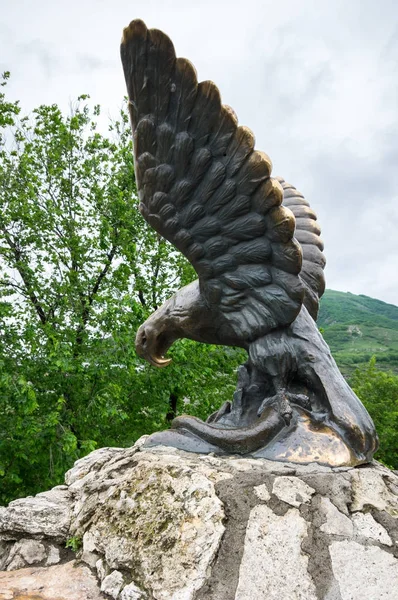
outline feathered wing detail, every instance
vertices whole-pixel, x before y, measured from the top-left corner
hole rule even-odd
[[[295,236],[301,246],[303,257],[302,269],[300,275],[304,283],[305,289],[304,303],[310,314],[316,322],[319,308],[319,301],[325,290],[325,282],[324,269],[326,262],[323,252],[324,246],[320,236],[321,230],[318,224],[316,215],[305,198],[295,187],[288,183],[282,177],[276,177],[283,189],[284,193],[283,205],[289,208],[294,214],[296,221],[296,225]]]
[[[247,343],[277,327],[290,324],[298,314],[302,303],[304,291],[299,275],[302,263],[301,247],[294,238],[295,219],[291,211],[282,205],[283,193],[280,183],[270,178],[272,164],[267,155],[254,150],[254,136],[249,129],[238,125],[235,113],[228,107],[222,105],[218,88],[210,81],[198,82],[194,67],[185,59],[176,57],[172,43],[166,35],[157,30],[148,30],[142,21],[136,20],[124,30],[121,48],[121,54],[127,86],[134,139],[135,165],[141,212],[150,225],[184,254],[198,273],[201,293],[210,309],[218,308],[222,318],[219,327],[220,338],[226,343],[237,343],[240,338]]]

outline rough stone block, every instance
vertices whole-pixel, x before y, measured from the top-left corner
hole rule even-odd
[[[89,568],[83,565],[78,565],[73,561],[65,564],[48,567],[32,567],[10,572],[0,572],[0,600],[56,600],[60,599],[65,600],[105,600],[96,581]]]
[[[363,546],[356,542],[348,541],[332,542],[330,546],[330,553],[332,561],[333,573],[339,584],[342,600],[397,600],[398,594],[398,560],[390,554],[376,546]]]
[[[34,497],[29,497],[16,500],[12,502],[6,507],[0,507],[0,536],[4,539],[17,539],[21,534],[38,535],[56,539],[60,541],[66,540],[70,524],[71,512],[71,500],[69,491],[67,486],[58,486],[49,491],[38,494]]]
[[[307,524],[296,509],[292,508],[283,516],[277,516],[265,505],[255,506],[251,512],[246,533],[244,548],[235,600],[255,600],[287,598],[296,598],[300,600],[317,600],[315,586],[308,572],[308,556],[303,553],[300,546],[307,533]]]
[[[124,587],[124,588],[120,595],[120,600],[144,600],[147,596],[144,592],[137,587],[134,583],[131,583]]]
[[[311,497],[316,491],[298,477],[286,476],[282,476],[275,479],[272,491],[279,499],[293,506],[298,507],[303,503],[308,503],[311,499]]]
[[[105,577],[102,582],[101,587],[101,591],[113,598],[115,600],[118,598],[120,590],[122,589],[124,581],[123,576],[119,571],[115,570]]]
[[[328,534],[350,537],[353,535],[353,530],[354,530],[352,521],[346,516],[340,512],[328,498],[322,497],[320,501],[320,511],[327,521],[320,526],[320,531],[324,532]]]
[[[355,513],[352,518],[354,524],[355,534],[358,536],[364,537],[370,540],[378,541],[382,544],[389,546],[393,544],[391,539],[384,527],[375,521],[374,517],[369,513]]]

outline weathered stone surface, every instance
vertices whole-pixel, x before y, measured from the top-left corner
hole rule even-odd
[[[9,556],[5,563],[4,568],[5,566],[5,570],[10,571],[21,569],[25,567],[26,566],[26,562],[20,554],[15,554],[11,551]],[[41,561],[36,561],[39,562]]]
[[[44,546],[40,541],[29,539],[22,539],[16,543],[15,543],[9,555],[6,565],[6,569],[9,571],[21,568],[26,565],[31,565],[43,561],[46,556],[46,551]]]
[[[256,486],[254,488],[254,492],[255,494],[260,500],[267,501],[271,498],[270,494],[265,484],[260,484],[262,485]]]
[[[321,525],[320,530],[328,534],[350,537],[353,535],[353,525],[350,519],[340,512],[328,498],[322,497],[320,501],[320,509],[327,522]]]
[[[20,533],[53,538],[60,540],[65,540],[69,529],[71,514],[70,516],[71,500],[67,486],[58,486],[49,491],[38,494],[34,497],[29,497],[16,500],[12,502],[6,507],[0,507],[0,539],[17,539]]]
[[[322,472],[318,473],[314,472],[308,475],[304,474],[299,476],[309,485],[314,489],[319,496],[329,498],[339,511],[348,516],[349,516],[353,493],[352,487],[351,474],[352,470],[345,472],[341,472],[341,469],[335,469],[329,473]]]
[[[90,461],[91,454],[76,463],[77,472],[74,467],[66,475],[66,481],[70,482],[69,489],[73,498],[73,507],[71,529],[72,533],[78,530],[80,523],[87,523],[98,507],[106,501],[109,495],[111,495],[117,484],[117,480],[124,477],[128,478],[133,471],[137,462],[133,459],[138,450],[134,447],[125,450],[112,453],[107,449],[108,461],[101,453],[95,461]],[[81,533],[85,532],[84,528]]]
[[[122,455],[126,450],[122,448],[106,448],[106,447],[94,451],[85,457],[76,461],[72,469],[69,470],[65,475],[65,483],[69,486],[80,479],[81,479],[90,473],[94,473],[100,470],[102,466],[110,461],[114,457]],[[134,446],[134,452],[138,449]]]
[[[118,598],[120,590],[122,589],[124,582],[123,575],[119,571],[115,570],[108,575],[103,579],[101,586],[101,591],[110,596],[115,600]]]
[[[89,564],[92,568],[96,567],[97,562],[100,557],[96,551],[96,541],[94,535],[90,531],[86,531],[83,536],[83,549],[82,553],[81,558],[85,563]]]
[[[375,520],[370,513],[355,513],[352,518],[356,536],[361,536],[371,540],[374,540],[388,546],[392,546],[392,541],[384,527],[375,521]]]
[[[32,567],[10,572],[0,572],[0,600],[103,600],[104,598],[100,591],[99,587],[95,578],[88,567],[81,565],[77,565],[74,561],[64,564],[44,568],[38,567]]]
[[[398,587],[398,560],[390,554],[376,546],[364,546],[352,541],[341,541],[330,544],[330,553],[332,560],[333,572],[339,584],[342,600],[396,600]]]
[[[60,561],[60,552],[58,548],[56,546],[50,545],[48,549],[48,554],[46,562],[46,566],[51,566],[59,563]]]
[[[303,503],[308,503],[311,499],[311,497],[316,491],[297,477],[285,476],[275,478],[272,491],[279,499],[293,506],[298,507]]]
[[[120,596],[120,600],[144,600],[147,596],[144,592],[137,587],[134,583],[131,583],[124,587],[124,588]]]
[[[393,474],[386,469],[381,468],[377,470],[375,469],[363,468],[355,471],[352,478],[354,495],[351,507],[351,511],[360,511],[367,507],[373,507],[381,511],[385,511],[395,517],[398,517],[398,496],[391,492],[385,481],[393,478]]]
[[[4,569],[7,562],[12,545],[9,543],[0,540],[0,572]]]
[[[224,530],[223,524],[224,514],[221,502],[215,493],[214,482],[231,475],[218,473],[211,466],[194,458],[184,460],[175,453],[161,455],[149,452],[134,454],[134,461],[122,459],[122,465],[111,458],[102,476],[94,480],[87,474],[80,480],[73,479],[71,487],[76,495],[75,506],[76,519],[73,530],[75,535],[89,534],[89,549],[105,557],[105,562],[111,570],[134,569],[134,575],[141,580],[150,581],[151,592],[155,598],[176,600],[193,598],[194,594],[204,583],[207,571],[219,546]],[[89,515],[81,498],[89,496],[88,490],[92,499],[96,495],[98,503],[94,515]]]
[[[359,468],[333,469],[316,465],[297,465],[272,462],[268,460],[188,454],[172,448],[144,449],[141,443],[131,449],[102,449],[77,462],[67,475],[68,484],[32,498],[22,499],[1,510],[0,569],[18,569],[1,573],[0,589],[9,599],[13,585],[18,581],[18,599],[53,600],[112,598],[119,600],[250,600],[356,600],[370,590],[372,600],[391,600],[390,588],[395,585],[398,553],[398,521],[397,516],[398,476],[377,463]],[[71,550],[65,549],[66,540],[73,537],[75,547],[81,546],[76,558],[92,568],[81,571],[58,562],[70,561]],[[73,596],[63,569],[81,583],[84,594]],[[378,584],[368,586],[368,578],[376,579]],[[30,570],[25,568],[29,562],[36,566]]]
[[[101,582],[106,576],[106,572],[105,565],[103,559],[99,559],[96,563],[95,568],[96,566],[97,573],[100,580]]]
[[[266,505],[259,505],[252,510],[247,529],[243,556],[240,568],[239,579],[235,600],[277,600],[284,598],[303,600],[317,600],[315,587],[312,580],[307,571],[308,557],[300,550],[301,543],[307,534],[307,524],[296,509],[291,509],[283,516],[277,516]]]

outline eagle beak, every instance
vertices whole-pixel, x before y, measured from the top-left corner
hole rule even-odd
[[[151,364],[159,368],[163,368],[167,366],[172,362],[172,358],[164,358],[163,354],[171,344],[159,343],[159,336],[156,336],[151,328],[144,324],[138,330],[136,338],[136,350],[139,356],[147,360]]]
[[[154,366],[161,368],[168,366],[172,361],[172,359],[171,358],[157,357],[152,356],[148,357],[149,362]]]

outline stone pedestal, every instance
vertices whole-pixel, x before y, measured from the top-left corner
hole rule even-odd
[[[141,449],[142,439],[131,449],[103,448],[78,461],[66,475],[66,484],[36,497],[19,499],[0,511],[0,600],[18,597],[53,600],[55,591],[65,600],[94,600],[105,597],[124,600],[398,600],[398,476],[377,463],[355,468],[328,468],[315,464],[302,466],[265,460],[190,454],[170,448]]]

